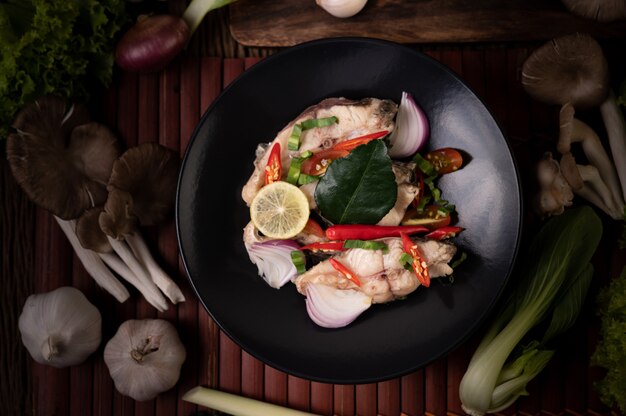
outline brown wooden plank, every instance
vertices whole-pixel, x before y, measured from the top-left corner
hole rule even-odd
[[[310,381],[299,377],[289,375],[287,378],[287,403],[288,407],[299,410],[306,411],[310,411]]]
[[[571,15],[558,0],[479,0],[472,2],[460,0],[436,0],[415,2],[398,0],[370,1],[360,13],[350,19],[338,19],[328,14],[309,0],[241,0],[230,7],[230,26],[233,37],[245,46],[270,47],[289,46],[315,39],[342,36],[364,36],[385,39],[403,43],[434,43],[523,41],[545,39],[578,31],[588,33],[598,37],[625,37],[626,29],[622,22],[600,23]]]
[[[250,354],[242,350],[241,363],[241,395],[259,400],[263,400],[264,392],[264,364]]]
[[[286,406],[287,402],[287,375],[284,373],[268,365],[265,365],[264,376],[264,401],[282,406]]]
[[[334,385],[334,396],[333,413],[339,416],[346,416],[355,414],[355,385]]]
[[[325,415],[333,413],[333,385],[331,384],[316,382],[311,382],[310,390],[311,398],[311,412]]]
[[[200,373],[199,384],[215,388],[218,387],[219,340],[219,327],[203,307],[199,307],[198,312],[198,331],[200,335],[200,350],[199,359]],[[203,114],[221,91],[222,79],[222,60],[218,58],[202,58],[200,64],[200,113]],[[181,142],[181,155],[186,149],[187,143]]]
[[[159,82],[159,134],[158,143],[177,152],[180,146],[180,62],[176,60],[160,73]],[[174,220],[170,218],[158,226],[158,247],[153,253],[155,259],[160,265],[175,281],[179,280],[177,276],[178,264],[178,252]],[[156,415],[176,415],[178,401],[177,386],[172,389],[159,395],[156,399]],[[177,326],[177,308],[170,304],[167,311],[158,313],[158,318],[166,320]],[[178,327],[179,336],[183,335]]]
[[[377,396],[378,414],[383,415],[395,415],[400,414],[401,408],[400,394],[401,388],[400,378],[393,379],[377,383]]]
[[[424,376],[424,371],[421,369],[402,377],[401,382],[401,409],[402,413],[411,416],[424,414],[425,407]]]
[[[356,414],[363,416],[372,416],[377,415],[377,387],[375,383],[371,383],[369,384],[364,384],[356,385]]]
[[[425,405],[425,415],[442,415],[446,413],[447,401],[447,397],[446,375],[447,371],[446,366],[446,358],[443,357],[426,366],[424,370],[425,374],[425,396],[426,400]]]
[[[187,301],[177,304],[178,316],[178,328],[183,344],[186,345],[187,353],[186,363],[181,370],[180,380],[178,384],[178,405],[177,414],[184,415],[197,411],[197,406],[182,400],[182,396],[192,388],[198,385],[199,377],[199,369],[197,363],[199,356],[199,344],[200,338],[198,329],[198,300],[186,277],[182,261],[179,255],[178,268],[176,275],[176,280]],[[176,152],[186,148],[193,132],[200,119],[199,72],[199,61],[195,58],[184,56],[181,62],[180,85],[180,128],[179,141]]]
[[[448,415],[454,414],[458,415],[462,415],[463,411],[461,407],[461,403],[459,395],[459,388],[461,380],[467,368],[471,352],[468,349],[464,344],[450,353],[447,357],[447,411]]]

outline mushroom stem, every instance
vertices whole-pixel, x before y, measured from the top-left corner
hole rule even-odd
[[[612,90],[607,99],[601,104],[600,109],[609,141],[611,151],[613,158],[621,184],[622,194],[626,198],[626,127],[623,115],[621,111],[618,107]],[[623,204],[621,208],[623,209]]]
[[[174,304],[185,301],[185,297],[180,289],[176,284],[155,261],[147,245],[138,231],[125,236],[126,241],[137,258],[146,268],[153,281],[156,285],[170,300]]]
[[[119,241],[107,235],[107,237],[113,249],[136,277],[136,283],[132,282],[143,295],[149,303],[161,312],[167,310],[168,306],[166,301],[162,294],[151,279],[148,273],[135,257],[126,243],[122,241]]]
[[[76,235],[74,221],[70,220],[64,220],[56,216],[53,216],[65,234],[78,257],[88,273],[92,276],[96,283],[116,298],[121,304],[131,296],[125,287],[106,266],[98,255],[93,251],[83,248]]]
[[[590,165],[576,165],[583,181],[583,187],[574,190],[575,193],[591,202],[597,206],[610,216],[615,219],[621,218],[621,213],[611,209],[609,204],[612,200],[610,192],[608,188],[600,176],[597,167]]]
[[[566,104],[561,108],[560,117],[560,130],[559,141],[557,147],[560,153],[563,154],[570,152],[572,142],[580,142],[589,162],[598,169],[600,176],[609,188],[612,197],[611,201],[607,201],[608,207],[614,212],[623,210],[624,204],[620,182],[615,167],[604,148],[598,136],[590,126],[574,117],[574,107],[570,104]]]

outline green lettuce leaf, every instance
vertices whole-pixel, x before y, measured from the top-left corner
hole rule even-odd
[[[5,138],[14,116],[24,105],[45,94],[53,94],[74,100],[84,101],[88,99],[94,88],[100,85],[107,85],[111,82],[114,59],[113,54],[116,36],[127,19],[124,0],[76,0],[60,1],[38,0],[10,0],[0,3],[0,140]]]
[[[323,216],[335,224],[375,224],[386,215],[395,204],[397,196],[397,188],[391,162],[385,144],[380,140],[375,140],[365,145],[359,146],[346,157],[333,161],[329,166],[325,174],[320,180],[316,188],[314,197]]]

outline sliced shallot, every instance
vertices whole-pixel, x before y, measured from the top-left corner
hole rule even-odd
[[[360,291],[352,289],[343,290],[320,284],[312,283],[308,283],[306,290],[306,305],[307,311],[311,319],[318,325],[327,328],[336,328],[343,327],[354,321],[357,317],[371,306],[372,298]]]
[[[425,113],[415,102],[411,94],[403,92],[396,118],[396,126],[389,139],[390,145],[389,155],[393,158],[402,158],[411,156],[421,149],[426,142],[429,136],[429,123]]]
[[[291,259],[291,252],[300,248],[298,244],[291,240],[269,240],[269,241],[254,243],[250,246],[246,246],[251,261],[257,266],[259,275],[273,288],[278,289],[291,280],[297,273],[296,268]]]

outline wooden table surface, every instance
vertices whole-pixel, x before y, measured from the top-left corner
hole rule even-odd
[[[26,371],[4,371],[0,414],[73,415],[149,415],[188,416],[207,410],[182,401],[182,394],[198,384],[324,415],[463,415],[458,394],[458,386],[472,352],[480,338],[480,332],[448,355],[419,370],[396,379],[365,385],[337,385],[313,382],[282,373],[253,358],[224,335],[195,298],[184,271],[177,247],[173,219],[160,226],[144,230],[144,235],[157,259],[182,288],[188,301],[159,314],[133,289],[130,301],[120,304],[98,287],[87,274],[50,214],[31,205],[10,178],[5,162],[0,197],[4,198],[2,241],[3,257],[0,299],[14,306],[3,306],[2,328],[13,329],[12,337],[3,341],[3,366]],[[193,130],[201,115],[222,89],[261,58],[196,57],[186,54],[160,73],[140,75],[118,72],[114,83],[97,106],[94,117],[114,128],[127,146],[154,141],[183,154]],[[533,173],[532,166],[545,150],[553,146],[558,128],[558,109],[533,102],[524,92],[520,83],[521,64],[538,42],[509,44],[451,45],[423,45],[414,47],[445,64],[462,77],[485,103],[501,126],[518,162],[525,199],[524,245],[539,223],[530,210]],[[543,373],[528,386],[529,395],[501,414],[510,415],[610,414],[593,389],[593,383],[603,373],[587,364],[597,340],[598,321],[593,312],[596,290],[619,272],[626,261],[614,243],[620,230],[605,218],[605,231],[602,243],[594,258],[596,269],[594,284],[579,321],[561,340],[558,352]],[[47,291],[66,285],[78,287],[103,315],[103,343],[84,364],[61,370],[34,363],[24,350],[14,327],[24,299],[29,293]],[[139,403],[116,392],[102,357],[103,347],[124,320],[159,317],[174,323],[188,351],[178,385],[151,401]],[[625,41],[616,40],[603,43],[613,74],[620,79],[626,75]],[[591,123],[598,123],[598,115],[591,111],[580,115]]]

